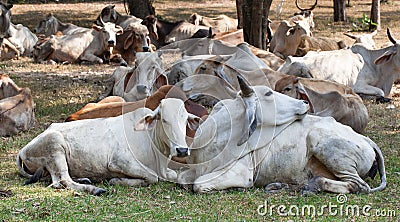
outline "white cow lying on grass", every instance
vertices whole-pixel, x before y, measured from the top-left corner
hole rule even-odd
[[[306,115],[309,105],[303,101],[294,99],[276,92],[265,86],[249,87],[241,81],[241,95],[234,99],[223,100],[217,104],[197,131],[191,147],[191,155],[186,159],[191,168],[179,175],[178,181],[182,184],[192,184],[195,192],[204,193],[231,188],[248,188],[254,186],[259,186],[268,188],[279,187],[283,183],[304,187],[304,192],[310,192],[325,191],[337,193],[368,193],[385,189],[386,183],[386,177],[383,156],[376,144],[368,138],[354,132],[350,127],[342,125],[330,117],[321,117]],[[363,179],[369,177],[373,178],[378,170],[381,177],[381,184],[376,188],[371,188]]]
[[[121,184],[133,186],[141,186],[156,182],[160,179],[176,180],[177,174],[172,170],[167,168],[170,158],[174,156],[182,157],[188,155],[188,149],[185,139],[186,123],[192,128],[196,128],[200,118],[188,113],[185,108],[182,100],[169,98],[163,100],[157,109],[153,111],[146,108],[142,108],[117,117],[83,120],[65,123],[55,123],[25,146],[18,154],[16,160],[20,174],[31,179],[26,184],[37,182],[45,170],[51,175],[53,188],[70,188],[96,195],[106,192],[106,190],[92,185],[76,183],[72,178],[82,178],[78,181],[96,181],[111,179],[109,184]]]

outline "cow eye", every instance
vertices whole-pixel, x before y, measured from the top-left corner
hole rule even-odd
[[[265,93],[265,96],[269,96],[273,94],[273,92],[271,91],[267,91],[269,92]]]
[[[288,87],[284,88],[284,91],[291,91],[292,88],[291,87]]]

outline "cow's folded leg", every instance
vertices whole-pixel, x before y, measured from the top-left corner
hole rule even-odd
[[[73,180],[78,183],[85,184],[92,184],[91,180],[88,178],[74,178]]]
[[[289,185],[284,183],[276,182],[275,183],[271,183],[264,187],[264,190],[269,193],[275,193],[281,191],[283,189],[288,189],[289,187]]]
[[[64,152],[55,152],[48,161],[45,167],[50,174],[52,179],[52,187],[57,188],[69,188],[74,189],[80,191],[84,191],[96,195],[106,192],[106,190],[101,188],[96,187],[92,185],[79,184],[73,181],[69,174],[68,169],[68,165],[65,156]]]
[[[221,190],[232,188],[248,188],[253,186],[253,170],[251,166],[249,166],[250,160],[246,157],[235,163],[232,167],[228,166],[227,168],[204,175],[196,179],[194,183],[193,188],[194,192],[203,193],[207,193],[212,191]]]
[[[344,193],[342,194],[353,193],[359,191],[359,188],[357,184],[353,182],[349,181],[339,181],[330,179],[323,177],[318,176],[313,178],[309,181],[309,182],[303,189],[301,193],[304,195],[310,194],[314,194],[320,191],[326,191],[336,193]]]
[[[124,165],[120,166],[118,164],[118,159],[116,159],[116,160],[110,163],[109,163],[108,167],[110,171],[115,172],[126,175],[126,178],[116,178],[112,179],[112,182],[110,179],[110,183],[113,183],[120,184],[118,179],[124,180],[128,180],[128,178],[136,178],[131,180],[144,180],[145,182],[146,183],[142,183],[133,181],[129,182],[133,184],[132,186],[138,186],[134,184],[139,183],[139,185],[143,184],[147,184],[146,185],[158,182],[158,176],[156,172],[155,172],[151,169],[143,165],[133,163],[133,162],[128,165]]]
[[[132,186],[136,187],[143,186],[148,186],[149,184],[149,182],[143,179],[138,179],[120,178],[114,178],[109,181],[110,186],[111,185],[119,185]]]

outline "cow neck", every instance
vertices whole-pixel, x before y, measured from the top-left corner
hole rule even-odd
[[[150,132],[151,136],[149,137],[152,138],[151,143],[151,148],[154,156],[156,160],[156,167],[155,171],[156,171],[158,176],[164,179],[166,178],[164,167],[166,169],[171,158],[166,152],[170,153],[169,152],[169,145],[164,143],[161,138],[166,137],[166,135],[162,126],[162,124],[160,120],[154,120],[157,121],[156,125]]]

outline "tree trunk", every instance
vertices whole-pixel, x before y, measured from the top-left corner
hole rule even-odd
[[[370,18],[373,23],[377,24],[377,26],[371,25],[370,23],[369,30],[370,31],[372,31],[376,29],[376,30],[380,30],[381,29],[380,22],[380,0],[372,0],[371,13]]]
[[[268,21],[268,17],[271,4],[273,0],[243,0],[243,27],[244,41],[254,46],[259,48],[266,49],[266,37]]]
[[[345,11],[346,7],[345,0],[334,0],[334,21],[345,21],[347,20]]]
[[[148,15],[152,14],[155,15],[155,9],[152,5],[155,0],[124,0],[124,3],[127,2],[129,11],[129,14],[139,18],[143,19]]]
[[[243,28],[243,0],[236,0],[237,17],[238,19],[238,27],[236,28],[241,29]]]

